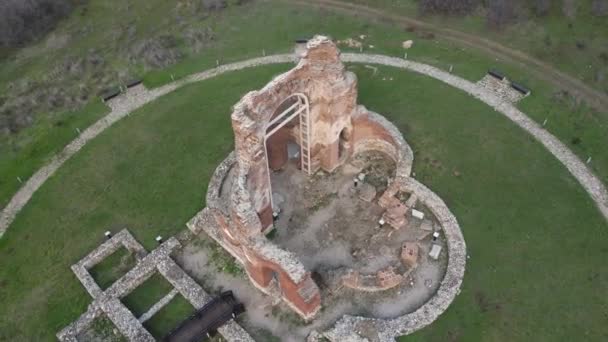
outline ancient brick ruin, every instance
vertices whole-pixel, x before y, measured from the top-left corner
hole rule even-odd
[[[297,49],[300,58],[296,67],[278,76],[262,89],[248,93],[235,106],[231,117],[235,138],[235,152],[219,168],[209,187],[207,198],[208,210],[205,215],[196,217],[189,225],[196,232],[201,220],[210,221],[215,230],[209,234],[241,262],[254,285],[264,292],[281,296],[292,309],[306,319],[313,318],[321,306],[321,296],[318,286],[311,278],[311,274],[292,252],[282,249],[265,237],[273,228],[273,218],[280,209],[273,205],[273,194],[269,173],[280,169],[289,161],[295,162],[303,173],[311,175],[320,170],[330,173],[343,164],[355,154],[368,150],[380,151],[393,160],[396,166],[395,179],[410,176],[412,153],[396,128],[382,117],[357,104],[357,80],[355,75],[347,70],[340,59],[340,52],[334,43],[326,37],[317,36],[308,42],[304,48]],[[388,194],[385,199],[389,224],[404,225],[405,215],[401,221],[390,218],[405,213],[405,205],[390,201]],[[388,269],[377,274],[383,287],[395,286],[404,277]],[[375,191],[360,195],[368,201],[375,197]]]

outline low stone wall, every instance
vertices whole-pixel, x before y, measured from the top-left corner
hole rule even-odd
[[[440,316],[448,307],[459,293],[465,270],[466,260],[466,245],[457,220],[442,200],[430,190],[413,178],[405,178],[400,183],[400,187],[403,191],[415,194],[419,200],[428,208],[441,224],[447,242],[448,256],[448,263],[446,273],[436,294],[422,306],[412,313],[391,319],[382,319],[345,315],[329,330],[322,334],[332,341],[365,341],[365,339],[357,334],[358,328],[361,324],[372,324],[378,332],[380,341],[393,342],[396,337],[409,334],[430,324]]]
[[[100,246],[72,267],[77,277],[94,299],[87,310],[80,318],[57,333],[57,338],[61,341],[76,341],[77,336],[89,327],[95,319],[103,315],[107,316],[121,333],[125,337],[130,341],[155,341],[151,334],[143,327],[142,322],[148,319],[170,301],[175,294],[179,293],[197,309],[201,308],[212,299],[200,286],[177,265],[170,256],[173,250],[182,246],[176,238],[170,238],[149,254],[144,249],[127,230],[123,230]],[[154,274],[158,271],[174,288],[171,296],[166,296],[147,313],[138,319],[120,300],[134,290]],[[104,291],[102,291],[87,270],[121,247],[122,245],[140,257],[135,267]],[[217,330],[228,341],[253,341],[246,331],[232,320]]]
[[[381,115],[372,111],[367,110],[364,106],[359,106],[358,113],[354,118],[354,139],[354,154],[371,150],[382,152],[392,158],[396,164],[395,178],[400,178],[409,177],[412,167],[414,158],[412,149],[407,143],[398,129],[394,124]]]

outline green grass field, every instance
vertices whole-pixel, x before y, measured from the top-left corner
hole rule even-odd
[[[183,7],[178,10],[184,22],[175,27],[172,17],[166,17],[168,3],[158,0],[132,2],[133,10],[115,14],[105,1],[90,0],[90,9],[84,15],[77,13],[61,25],[55,34],[72,32],[84,22],[93,23],[93,35],[73,39],[74,49],[61,49],[45,54],[44,41],[28,48],[31,52],[18,54],[19,58],[0,63],[0,74],[12,75],[12,81],[22,76],[37,77],[46,73],[45,68],[69,54],[85,54],[92,46],[105,46],[108,60],[116,60],[116,64],[144,77],[146,86],[155,87],[183,77],[215,66],[217,60],[226,63],[267,54],[288,52],[294,39],[320,33],[327,34],[337,39],[356,38],[362,34],[367,35],[364,52],[403,56],[402,40],[415,39],[414,48],[408,50],[408,58],[446,69],[453,65],[454,73],[472,81],[480,79],[489,68],[496,67],[506,72],[511,79],[527,84],[533,91],[533,95],[520,103],[519,107],[540,124],[548,118],[547,129],[572,148],[583,161],[592,156],[591,168],[608,184],[608,154],[604,153],[604,148],[608,143],[608,113],[598,113],[577,102],[569,96],[557,97],[560,89],[530,77],[528,73],[515,66],[489,58],[480,52],[460,47],[439,39],[421,39],[413,32],[389,23],[375,22],[303,6],[297,6],[276,0],[257,2],[242,6],[230,7],[222,12],[212,13],[204,18],[185,14]],[[24,181],[77,135],[76,128],[85,127],[108,111],[96,98],[88,107],[77,113],[53,114],[50,119],[43,115],[37,124],[7,141],[0,139],[0,205],[4,206],[21,185],[16,177]],[[134,22],[139,28],[134,39],[142,39],[155,35],[163,28],[168,33],[175,33],[176,27],[210,27],[216,35],[215,40],[198,53],[189,52],[184,46],[183,52],[185,58],[180,63],[164,69],[145,71],[139,66],[126,63],[120,49],[129,42],[112,39],[111,32],[120,32],[123,22]],[[155,9],[144,16],[136,15],[147,8]],[[22,69],[21,73],[12,73],[8,71]],[[376,5],[389,6],[379,1]],[[343,46],[343,51],[354,51]],[[0,80],[0,86],[9,80]],[[153,22],[155,29],[149,27]]]
[[[144,323],[144,327],[158,340],[160,340],[180,324],[185,319],[194,313],[195,309],[181,294],[178,294],[165,306],[149,320]]]
[[[567,341],[577,339],[595,341],[608,340],[608,269],[602,265],[608,259],[607,224],[580,185],[542,146],[505,118],[461,92],[429,78],[391,68],[382,68],[376,76],[360,65],[349,66],[360,78],[360,103],[390,118],[400,129],[415,151],[414,172],[423,182],[444,199],[461,224],[470,256],[461,294],[439,321],[403,341]],[[0,341],[52,341],[57,332],[84,312],[91,299],[69,268],[105,240],[102,232],[127,227],[148,250],[155,248],[155,235],[170,236],[184,229],[187,221],[203,207],[207,183],[217,164],[234,148],[229,119],[230,108],[247,91],[261,87],[275,75],[289,68],[286,64],[232,73],[184,88],[150,103],[97,137],[49,179],[25,207],[0,242]],[[20,58],[0,62],[0,86],[23,75],[42,75],[53,60],[59,60],[67,53],[82,54],[93,45],[103,47],[110,64],[134,69],[151,88],[214,66],[217,59],[227,62],[288,50],[293,39],[323,32],[337,39],[367,35],[365,52],[402,56],[401,41],[415,39],[415,47],[408,51],[408,58],[447,69],[452,64],[454,73],[475,82],[489,67],[498,67],[533,89],[533,94],[517,106],[539,123],[548,118],[547,129],[565,143],[583,160],[592,155],[591,169],[608,185],[608,113],[597,113],[569,97],[557,98],[558,89],[533,78],[519,68],[440,40],[424,40],[396,26],[273,1],[263,1],[215,13],[195,23],[212,27],[217,34],[216,41],[198,54],[190,54],[180,63],[164,70],[146,71],[140,66],[128,66],[119,57],[120,40],[113,42],[111,28],[124,21],[135,20],[138,37],[148,37],[171,25],[172,16],[165,16],[170,2],[134,0],[133,11],[114,11],[109,1],[91,0],[91,11],[73,16],[58,29],[70,31],[84,22],[92,22],[94,35],[72,43],[74,48],[45,52],[43,41],[20,52]],[[80,112],[42,115],[32,127],[0,143],[0,206],[4,205],[20,186],[17,176],[24,180],[64,147],[76,134],[109,111],[97,99]],[[162,336],[190,312],[182,297],[146,324],[155,336]],[[96,277],[107,284],[117,277],[111,266],[102,266]],[[145,312],[152,289],[135,301]],[[564,69],[576,75],[579,64]],[[184,25],[191,25],[196,18],[187,17]],[[231,266],[220,259],[215,266]],[[383,81],[381,76],[392,76],[394,81]],[[513,42],[515,47],[527,48],[523,43]],[[565,56],[555,63],[569,63]],[[136,15],[151,7],[146,16]]]
[[[582,188],[552,156],[516,126],[489,108],[458,91],[431,79],[394,69],[383,68],[376,77],[361,66],[353,66],[360,79],[360,103],[385,115],[398,125],[415,151],[414,167],[418,178],[439,194],[453,211],[462,226],[470,256],[461,295],[437,322],[406,340],[444,340],[455,336],[463,340],[568,340],[583,337],[589,340],[602,340],[608,336],[603,320],[607,304],[608,271],[600,266],[608,255],[604,242],[608,226]],[[233,147],[229,120],[230,107],[248,90],[258,88],[288,65],[265,67],[229,74],[181,89],[146,106],[101,135],[71,160],[42,187],[0,242],[0,257],[7,266],[0,268],[1,291],[0,340],[52,340],[55,333],[83,312],[91,300],[68,268],[102,241],[103,231],[112,226],[128,227],[147,248],[154,248],[156,235],[170,236],[185,228],[184,224],[204,205],[205,186],[213,170]],[[394,76],[394,81],[382,81],[380,75]]]
[[[174,288],[160,273],[155,273],[138,287],[121,300],[126,307],[138,318],[148,311],[150,308],[164,297]]]
[[[99,263],[93,266],[89,271],[91,275],[99,286],[103,289],[109,288],[113,283],[133,268],[137,262],[134,255],[125,248],[121,248],[110,255]]]

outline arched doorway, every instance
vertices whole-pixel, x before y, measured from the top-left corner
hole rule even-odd
[[[272,193],[272,187],[270,179],[270,171],[278,168],[293,156],[299,157],[300,165],[301,170],[309,175],[312,173],[310,142],[311,133],[309,101],[305,94],[298,93],[294,93],[283,100],[276,110],[277,114],[273,116],[266,126],[264,141],[264,150],[267,163],[267,170],[269,190],[269,196],[272,208],[275,209]],[[296,125],[298,127],[296,141],[283,128]],[[299,155],[294,152],[294,145],[299,147]]]

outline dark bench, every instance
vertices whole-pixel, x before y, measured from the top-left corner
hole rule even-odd
[[[109,100],[118,96],[121,92],[120,88],[112,88],[112,89],[105,91],[101,96],[103,102],[105,102]]]
[[[142,83],[142,80],[140,79],[132,79],[126,83],[126,87],[129,88],[136,86]]]
[[[529,95],[531,92],[528,88],[523,85],[520,84],[515,82],[512,82],[511,85],[512,88],[524,95]]]
[[[499,71],[495,69],[490,69],[489,71],[488,69],[488,74],[500,80],[504,80],[506,76],[502,73]]]
[[[171,342],[197,342],[203,340],[207,337],[214,336],[219,328],[229,321],[245,311],[244,305],[238,302],[231,291],[222,292],[219,297],[212,300],[179,325],[164,338],[164,341]]]

